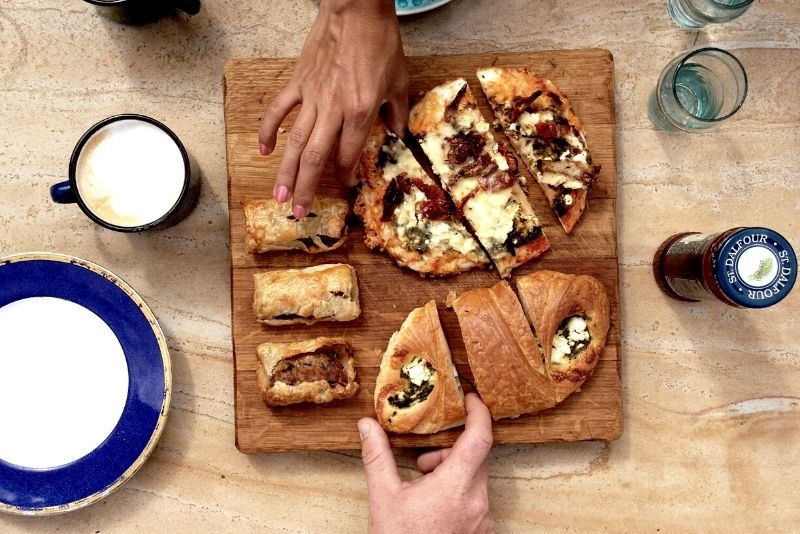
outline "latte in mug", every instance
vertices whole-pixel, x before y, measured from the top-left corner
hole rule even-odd
[[[170,211],[180,197],[184,184],[185,167],[183,157],[178,147],[168,134],[156,126],[146,122],[135,120],[120,120],[107,125],[95,133],[85,144],[78,158],[76,172],[77,190],[87,208],[99,218],[114,225],[126,227],[142,226],[154,222]]]
[[[58,203],[78,203],[83,211],[95,222],[109,229],[125,232],[134,232],[171,226],[186,216],[197,202],[200,186],[199,170],[175,134],[161,123],[149,117],[129,114],[111,117],[98,123],[88,130],[77,144],[70,162],[69,181],[51,186],[51,197]]]

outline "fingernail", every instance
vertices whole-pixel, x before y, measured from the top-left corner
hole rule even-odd
[[[365,420],[360,420],[358,423],[358,428],[360,436],[362,441],[369,437],[371,429],[371,425]]]
[[[293,210],[293,214],[296,219],[300,219],[306,216],[306,211],[304,207],[299,205],[294,205]]]
[[[260,152],[262,156],[266,156],[269,154],[268,147],[264,144],[260,144],[259,146],[260,148]]]
[[[276,199],[279,203],[283,203],[287,201],[289,194],[287,187],[283,186],[279,186],[277,189],[276,195]]]

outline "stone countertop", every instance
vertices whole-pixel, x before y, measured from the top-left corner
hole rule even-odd
[[[457,0],[438,10],[401,21],[407,55],[605,47],[614,54],[618,149],[618,215],[622,312],[625,432],[619,441],[495,447],[489,458],[492,508],[500,531],[789,531],[800,517],[800,289],[772,309],[745,312],[718,304],[685,304],[665,298],[652,280],[650,260],[661,239],[681,230],[716,231],[742,225],[766,225],[779,231],[800,249],[800,8],[794,0],[759,1],[737,21],[699,31],[680,31],[668,17],[664,0],[606,2]],[[77,512],[45,519],[0,515],[2,532],[131,532],[364,531],[366,526],[366,490],[358,451],[243,455],[234,448],[234,423],[222,70],[227,58],[297,56],[316,11],[316,3],[306,0],[246,1],[205,0],[201,13],[193,18],[174,16],[143,27],[123,27],[101,17],[85,2],[0,0],[0,255],[42,249],[90,258],[120,275],[141,293],[160,319],[172,354],[174,392],[168,425],[153,456],[126,485],[100,502]],[[194,213],[177,227],[151,235],[118,234],[95,227],[75,206],[54,205],[48,198],[48,185],[65,179],[69,154],[82,132],[102,117],[125,112],[143,113],[161,119],[179,135],[201,165],[205,179],[201,200]],[[734,51],[746,67],[750,83],[748,99],[738,115],[713,133],[674,135],[655,131],[646,116],[647,99],[663,66],[682,51],[710,43]],[[404,477],[417,476],[412,452],[397,452]]]

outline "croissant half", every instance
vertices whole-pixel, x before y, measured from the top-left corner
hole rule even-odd
[[[428,434],[463,424],[465,418],[464,397],[446,340],[440,323],[435,301],[431,300],[426,305],[412,311],[403,323],[399,331],[393,334],[381,362],[374,395],[375,408],[378,421],[386,430],[398,433]]]
[[[596,278],[585,275],[572,275],[549,271],[539,271],[517,278],[516,283],[520,300],[526,315],[530,321],[543,348],[546,365],[550,376],[555,384],[556,402],[562,401],[581,386],[592,373],[602,353],[610,324],[610,306],[606,290]]]
[[[542,352],[532,333],[519,302],[508,283],[503,281],[490,288],[483,288],[466,292],[452,301],[452,306],[457,315],[476,387],[495,420],[507,417],[516,417],[524,413],[532,413],[552,407],[556,404],[554,384],[546,373]]]

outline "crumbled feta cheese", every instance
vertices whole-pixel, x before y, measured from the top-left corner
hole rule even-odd
[[[564,194],[563,197],[563,201],[564,205],[568,206],[572,205],[574,200],[573,199],[572,195],[568,194]]]
[[[403,372],[407,375],[410,382],[416,386],[420,386],[424,383],[429,381],[431,377],[431,371],[426,364],[425,360],[419,357],[412,360],[403,366]]]
[[[590,335],[587,329],[586,320],[579,316],[575,316],[570,318],[566,325],[554,336],[551,354],[551,363],[557,365],[563,363],[570,355],[586,346],[586,342],[590,341]]]
[[[566,356],[570,354],[572,350],[566,338],[557,333],[553,340],[551,355],[551,363],[558,364],[562,362]]]

